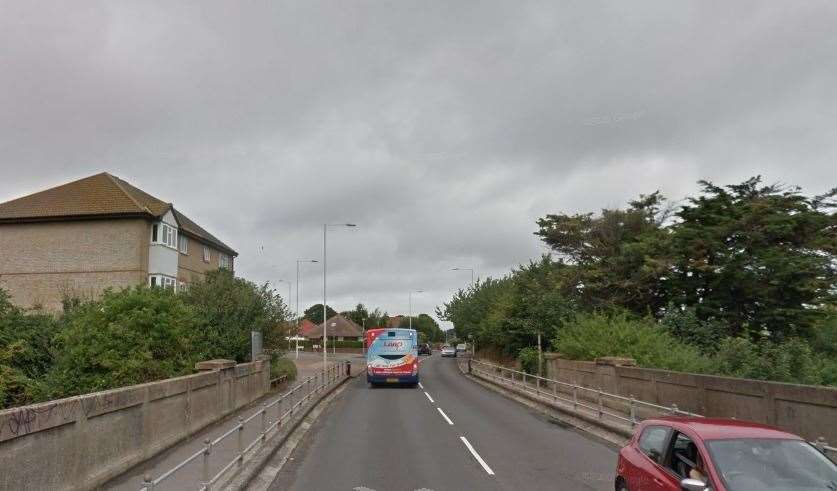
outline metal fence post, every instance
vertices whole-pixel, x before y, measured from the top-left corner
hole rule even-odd
[[[602,392],[601,388],[597,391],[598,407],[598,418],[601,420],[603,416],[603,409]]]
[[[243,438],[243,432],[244,426],[243,424],[244,420],[242,416],[239,416],[238,419],[237,444],[238,456],[238,466],[239,468],[243,466],[243,451],[244,447]]]
[[[525,372],[523,372],[522,377],[523,391],[526,392],[527,390],[527,373]]]
[[[636,400],[633,394],[631,394],[630,397],[630,419],[631,425],[632,427],[636,426],[637,421],[636,420]]]
[[[351,361],[349,360],[350,361],[346,361],[346,376],[349,377],[351,376]]]
[[[210,481],[209,460],[212,448],[211,442],[208,438],[204,440],[204,449],[202,463],[202,483],[206,490],[209,490],[211,485]]]
[[[262,407],[261,416],[261,439],[263,443],[266,439],[267,417],[267,403],[263,403]]]
[[[538,375],[534,378],[536,378],[536,391],[540,396],[540,376]]]
[[[154,487],[154,484],[152,479],[150,475],[149,474],[145,474],[143,480],[144,491],[153,491]]]
[[[814,445],[820,452],[824,454],[826,453],[826,449],[825,448],[827,445],[825,438],[821,436],[822,437],[818,437],[814,443]]]
[[[557,381],[553,381],[553,398],[556,402],[558,400],[558,396],[557,394],[558,388],[558,383]]]
[[[573,408],[576,413],[578,409],[578,386],[573,381]]]

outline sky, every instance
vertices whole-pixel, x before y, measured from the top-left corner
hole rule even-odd
[[[790,2],[740,1],[397,1],[197,1],[15,2],[0,0],[0,202],[105,170],[174,205],[237,250],[236,274],[260,283],[268,280],[287,296],[284,280],[295,281],[297,259],[322,259],[322,224],[352,222],[357,228],[331,228],[328,235],[328,302],[342,311],[359,302],[394,313],[406,313],[411,290],[414,312],[431,312],[470,280],[470,273],[451,268],[473,268],[478,277],[497,276],[548,251],[533,235],[536,219],[548,213],[585,212],[623,205],[639,194],[659,190],[674,201],[696,192],[699,178],[730,185],[759,174],[767,181],[798,185],[808,194],[821,194],[837,184],[837,4],[831,0]],[[322,264],[303,265],[302,307],[322,300]]]

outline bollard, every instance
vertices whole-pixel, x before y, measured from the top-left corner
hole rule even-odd
[[[471,374],[472,372],[472,360],[469,358],[467,361],[467,370],[468,374]]]
[[[238,457],[238,466],[239,468],[243,466],[243,453],[244,445],[243,440],[244,420],[242,416],[239,416],[238,419],[237,443]]]
[[[603,414],[603,409],[602,392],[601,388],[597,391],[598,407],[598,419],[602,420]]]
[[[144,491],[153,491],[154,487],[154,484],[152,479],[150,475],[149,474],[145,474],[143,480]]]
[[[633,395],[632,393],[630,396],[630,419],[631,425],[632,427],[636,426],[637,421],[636,420],[636,400]]]
[[[349,377],[351,376],[351,362],[350,360],[346,362],[346,376]]]
[[[204,449],[202,463],[202,483],[204,487],[207,491],[210,490],[211,482],[210,484],[209,467],[209,460],[212,448],[211,442],[208,438],[204,440]]]

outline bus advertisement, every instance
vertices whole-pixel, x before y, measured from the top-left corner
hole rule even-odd
[[[416,330],[395,328],[393,329],[372,329],[366,332],[367,358],[367,382],[373,386],[388,384],[398,384],[416,386],[419,381],[419,371],[417,334]]]

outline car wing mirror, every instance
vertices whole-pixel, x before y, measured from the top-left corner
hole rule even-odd
[[[706,483],[700,480],[696,479],[688,478],[684,478],[680,483],[681,488],[686,491],[705,491],[710,489]]]

